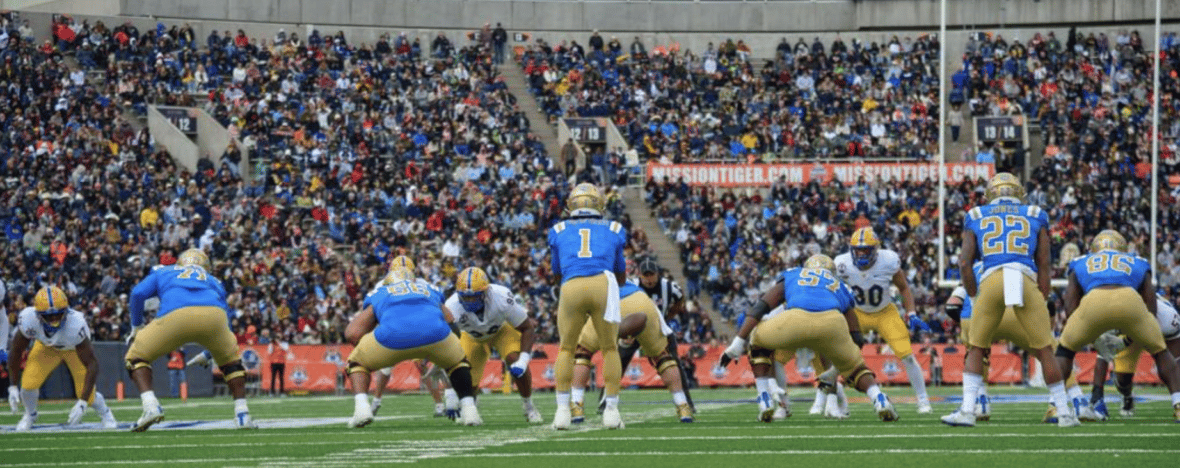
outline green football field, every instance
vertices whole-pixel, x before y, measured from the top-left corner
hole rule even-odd
[[[896,423],[880,423],[864,397],[853,398],[851,419],[838,421],[807,414],[813,390],[792,388],[794,417],[769,424],[757,422],[751,390],[695,390],[699,418],[694,424],[679,423],[665,390],[624,391],[622,408],[626,429],[619,431],[601,429],[597,414],[576,430],[557,432],[546,426],[527,426],[517,396],[492,394],[480,397],[483,427],[461,427],[443,418],[432,418],[433,403],[427,395],[388,395],[375,423],[363,429],[347,429],[344,422],[353,409],[351,397],[253,398],[251,412],[263,428],[252,432],[217,428],[228,426],[232,403],[227,399],[163,400],[168,420],[148,432],[61,430],[71,402],[43,402],[35,431],[21,434],[11,432],[19,417],[5,411],[0,417],[0,466],[305,466],[309,467],[408,464],[454,468],[460,466],[564,467],[643,466],[780,467],[790,463],[807,466],[926,467],[993,466],[1001,467],[1096,466],[1134,467],[1180,466],[1180,424],[1175,424],[1163,389],[1138,389],[1137,416],[1065,429],[1040,423],[1045,407],[1046,390],[994,389],[993,421],[971,428],[952,428],[939,424],[938,417],[953,410],[959,388],[935,389],[935,414],[917,416],[908,388],[889,388],[902,419]],[[120,423],[127,428],[141,413],[137,399],[112,404]],[[547,421],[553,416],[553,393],[539,393],[535,398]],[[97,417],[88,413],[85,427],[97,426]],[[1117,403],[1108,403],[1117,414]]]

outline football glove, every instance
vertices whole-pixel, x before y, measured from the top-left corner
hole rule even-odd
[[[12,414],[18,413],[20,404],[20,388],[14,385],[10,385],[8,389],[8,400]]]
[[[1114,356],[1123,350],[1127,347],[1126,341],[1120,337],[1113,331],[1107,331],[1098,337],[1094,343],[1094,347],[1101,359],[1108,362],[1113,362]]]
[[[517,360],[510,366],[509,370],[513,378],[518,378],[522,376],[527,372],[529,363],[531,356],[529,352],[520,352]]]
[[[727,366],[732,362],[738,360],[745,353],[747,346],[747,340],[740,337],[734,337],[729,347],[724,352],[720,359],[720,364],[723,368]]]
[[[133,342],[135,337],[138,332],[143,326],[138,327],[134,327],[133,326],[126,339],[126,343],[129,347]]]
[[[191,366],[198,365],[207,368],[210,366],[212,360],[211,357],[211,353],[208,351],[203,351],[192,358],[186,362],[186,366]]]
[[[915,331],[919,330],[926,332],[931,332],[931,329],[927,323],[920,319],[916,313],[911,312],[907,314],[910,329]]]
[[[67,425],[72,426],[79,424],[88,407],[87,401],[79,399],[70,411],[68,418]]]

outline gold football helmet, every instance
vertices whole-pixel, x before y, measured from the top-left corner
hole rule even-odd
[[[484,294],[489,289],[490,283],[489,279],[485,271],[477,267],[470,267],[463,270],[458,274],[455,287],[461,303],[466,310],[473,312],[482,309],[484,302]]]
[[[395,269],[400,268],[407,270],[410,274],[411,277],[413,277],[416,266],[413,260],[404,255],[399,255],[392,260],[389,267],[389,271],[391,272]]]
[[[64,291],[56,286],[50,286],[39,290],[35,296],[34,301],[34,308],[38,314],[41,320],[43,328],[47,336],[51,336],[59,329],[67,311],[69,310],[69,301]]]
[[[605,199],[600,191],[595,185],[588,183],[581,183],[574,187],[567,198],[565,211],[567,216],[602,216],[605,209]]]
[[[1001,198],[1011,198],[1015,199],[1019,202],[1023,202],[1025,195],[1025,189],[1017,177],[1010,173],[1002,172],[993,176],[989,181],[986,188],[985,195],[988,201],[991,202]]]
[[[867,269],[874,264],[877,256],[878,249],[881,244],[880,240],[871,227],[864,227],[855,231],[851,238],[849,243],[852,257],[855,265],[862,270]]]
[[[835,273],[835,263],[829,256],[822,254],[817,254],[808,258],[804,263],[803,268],[812,269],[823,269],[833,273]]]
[[[414,277],[411,271],[401,267],[391,267],[380,283],[382,286],[391,284],[396,282],[412,280]]]
[[[1126,252],[1128,244],[1125,238],[1117,231],[1108,229],[1102,231],[1093,238],[1090,247],[1090,253],[1095,253],[1105,251]]]
[[[211,270],[211,264],[209,258],[202,250],[193,248],[185,251],[179,256],[176,264],[179,266],[197,266],[207,271]]]

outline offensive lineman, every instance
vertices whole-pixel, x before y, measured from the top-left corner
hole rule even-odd
[[[681,423],[690,423],[694,421],[693,411],[682,385],[681,371],[668,349],[668,336],[673,332],[664,321],[652,300],[634,283],[623,283],[619,289],[622,320],[620,324],[618,339],[629,341],[634,339],[671,393]],[[591,323],[586,323],[579,337],[575,365],[572,392],[572,423],[584,422],[584,394],[590,378],[591,357],[598,349],[599,339]]]
[[[16,403],[23,402],[25,413],[16,427],[16,431],[28,431],[37,420],[37,413],[39,390],[52,371],[64,362],[72,375],[78,400],[69,414],[67,425],[74,426],[80,422],[88,406],[92,404],[99,415],[104,429],[115,429],[117,423],[102,394],[94,390],[99,368],[90,339],[90,330],[82,313],[70,308],[65,292],[56,286],[39,289],[34,299],[34,306],[21,310],[9,354],[8,371],[13,384],[8,388],[10,404],[15,410]],[[31,341],[32,345],[23,374],[19,360]],[[3,320],[7,324],[7,316]]]
[[[490,283],[487,274],[479,267],[470,267],[459,272],[455,283],[456,291],[445,303],[448,310],[454,312],[453,323],[461,331],[460,342],[464,353],[470,361],[473,386],[477,390],[492,348],[496,348],[504,363],[512,362],[508,370],[522,398],[522,410],[527,421],[535,425],[544,421],[532,402],[532,377],[528,366],[535,337],[536,322],[528,316],[522,302],[506,287]]]
[[[856,304],[854,310],[862,330],[876,330],[894,351],[896,357],[903,363],[907,376],[916,395],[919,414],[929,414],[932,409],[926,390],[923,370],[913,354],[909,330],[900,315],[889,291],[891,284],[896,286],[902,297],[906,319],[911,327],[916,327],[928,332],[930,327],[916,315],[913,295],[903,272],[898,254],[892,250],[880,248],[881,242],[871,227],[864,227],[855,231],[850,240],[850,251],[839,255],[835,259],[837,277],[851,288]]]
[[[1072,371],[1073,359],[1077,349],[1094,342],[1097,337],[1107,330],[1118,329],[1151,354],[1156,363],[1159,375],[1170,391],[1176,422],[1180,422],[1180,368],[1165,344],[1162,332],[1156,318],[1156,296],[1150,275],[1151,267],[1146,259],[1126,253],[1126,241],[1117,231],[1105,230],[1096,235],[1091,244],[1090,253],[1070,262],[1069,284],[1065,296],[1065,310],[1067,319],[1056,354],[1061,367],[1067,375]]]
[[[998,173],[989,180],[985,193],[988,204],[972,208],[966,217],[963,231],[959,269],[965,290],[973,299],[973,315],[970,325],[970,340],[963,376],[963,400],[958,411],[941,418],[943,423],[953,426],[975,426],[975,405],[983,380],[982,373],[995,332],[1001,322],[1007,307],[1012,307],[1015,316],[1028,336],[1030,344],[1042,366],[1053,404],[1057,407],[1059,427],[1073,427],[1081,424],[1070,409],[1061,371],[1053,355],[1053,336],[1046,300],[1050,292],[1050,240],[1047,228],[1048,216],[1039,207],[1023,204],[1024,188],[1016,177],[1008,173]],[[972,267],[977,259],[982,261],[984,270],[977,283]]]
[[[572,421],[571,408],[571,393],[576,345],[583,326],[589,321],[595,329],[602,353],[606,405],[603,415],[603,425],[609,429],[621,429],[624,425],[618,410],[621,366],[616,339],[620,320],[619,285],[626,281],[626,265],[623,251],[628,237],[620,223],[603,219],[605,200],[598,188],[588,182],[576,185],[567,198],[565,210],[566,219],[554,225],[548,233],[552,273],[560,284],[557,319],[560,341],[559,351],[555,364],[556,390],[556,411],[552,426],[558,430],[568,429]]]
[[[1099,357],[1095,362],[1091,404],[1102,419],[1109,418],[1104,399],[1104,385],[1113,362],[1115,386],[1124,399],[1119,414],[1124,417],[1134,417],[1133,381],[1143,349],[1142,344],[1138,343],[1127,344],[1125,339],[1111,331],[1101,335],[1094,345]],[[1180,355],[1180,316],[1174,305],[1165,298],[1157,294],[1157,308],[1156,319],[1160,326],[1166,345],[1175,357]],[[1180,364],[1180,356],[1176,361]]]
[[[483,425],[475,403],[470,368],[457,338],[448,324],[451,313],[443,303],[441,294],[414,281],[412,272],[403,268],[394,268],[364,300],[364,309],[352,319],[346,329],[346,340],[356,345],[348,359],[348,371],[354,394],[354,414],[348,423],[349,427],[364,427],[373,421],[372,407],[367,394],[372,372],[407,360],[425,358],[448,372],[452,385],[460,398],[460,423],[469,426]]]
[[[237,341],[229,327],[227,313],[226,292],[220,281],[209,273],[211,266],[208,256],[200,249],[189,249],[181,254],[176,264],[171,266],[156,266],[148,276],[133,288],[130,300],[131,321],[133,328],[128,337],[129,347],[126,356],[126,366],[138,388],[144,411],[132,431],[142,432],[164,419],[164,412],[152,390],[152,375],[151,362],[189,342],[195,342],[206,348],[220,367],[234,400],[235,425],[239,428],[246,429],[257,428],[250,415],[245,395],[245,369],[242,364]],[[145,326],[143,312],[145,300],[154,296],[160,297],[160,307],[154,320]]]
[[[747,346],[746,337],[751,337],[749,357],[759,395],[760,421],[771,422],[777,405],[772,394],[774,387],[771,367],[775,350],[781,349],[790,350],[806,347],[831,360],[845,380],[868,396],[881,420],[887,422],[897,421],[898,416],[892,404],[876,383],[874,374],[865,364],[860,348],[864,340],[857,323],[857,316],[851,312],[854,304],[851,291],[834,276],[835,265],[829,256],[818,254],[807,259],[802,268],[792,268],[781,273],[778,281],[747,314],[747,318],[722,357],[722,366],[741,357]],[[760,324],[762,317],[780,304],[785,304],[786,310]]]

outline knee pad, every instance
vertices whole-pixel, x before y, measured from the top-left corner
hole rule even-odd
[[[146,367],[150,369],[151,365],[150,363],[141,359],[125,359],[125,366],[129,372],[133,372],[138,369]]]
[[[859,387],[859,382],[863,377],[868,376],[875,377],[875,374],[867,367],[862,365],[849,374],[849,378],[845,380],[853,386]]]
[[[581,365],[589,367],[593,365],[591,360],[593,353],[581,346],[577,346],[575,353],[575,365]]]
[[[221,370],[225,381],[228,382],[236,378],[244,378],[246,374],[246,370],[239,360],[235,362],[223,365],[219,367]]]
[[[1073,359],[1076,354],[1076,351],[1071,350],[1062,345],[1059,344],[1056,350],[1055,355],[1058,357],[1069,359]]]
[[[358,363],[349,361],[348,366],[348,371],[347,371],[349,375],[356,373],[368,373],[371,371],[364,366],[363,366]]]
[[[677,365],[676,359],[674,358],[665,351],[660,354],[660,356],[653,358],[649,358],[649,361],[656,370],[658,374],[669,368]]]
[[[749,358],[751,366],[760,364],[769,365],[773,365],[774,361],[774,351],[766,348],[751,348],[749,354]]]

